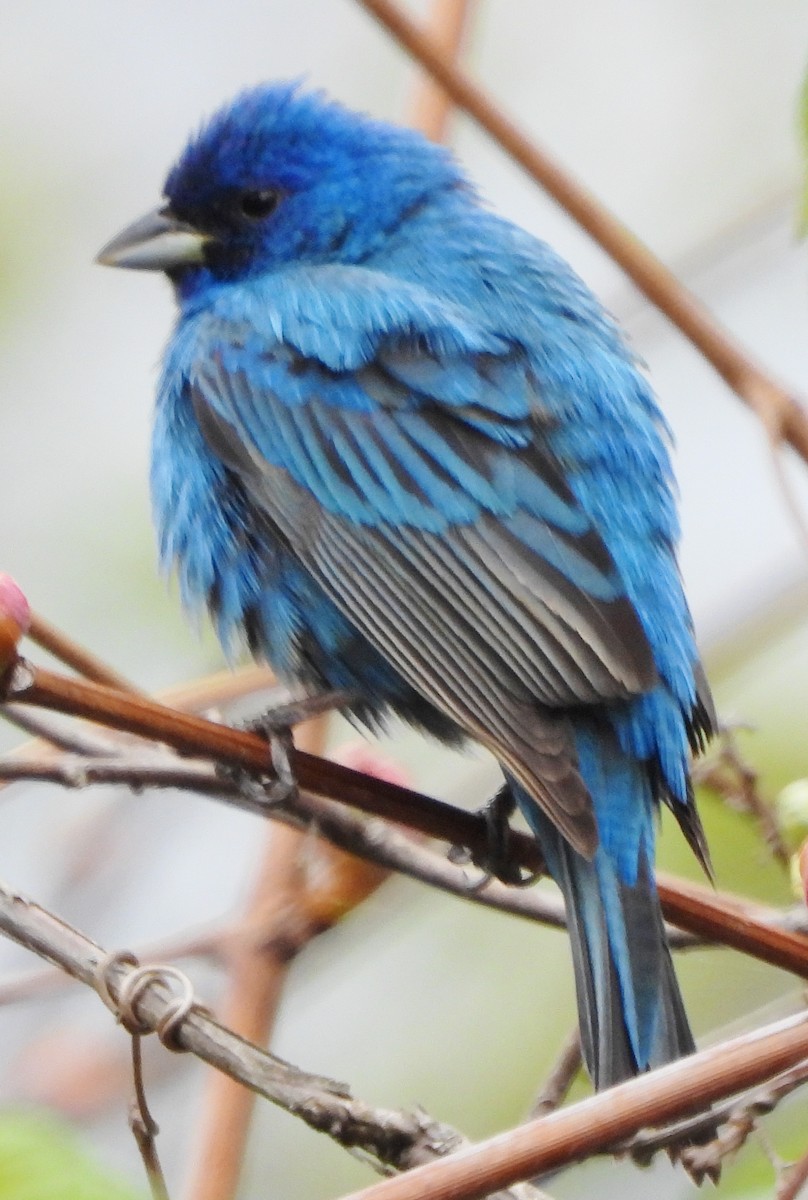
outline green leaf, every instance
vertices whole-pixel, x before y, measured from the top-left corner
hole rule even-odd
[[[0,1200],[143,1200],[143,1196],[98,1166],[86,1153],[70,1128],[47,1115],[6,1109],[0,1115]]]

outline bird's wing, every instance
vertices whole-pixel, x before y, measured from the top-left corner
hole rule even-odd
[[[490,749],[539,802],[575,846],[591,854],[597,841],[589,797],[576,771],[575,752],[563,709],[631,696],[654,685],[656,677],[651,651],[607,548],[569,488],[542,435],[541,400],[523,353],[514,347],[472,355],[436,348],[423,333],[380,337],[362,367],[338,371],[282,342],[263,342],[258,356],[250,338],[224,327],[207,340],[187,378],[191,399],[205,440],[283,537],[292,551],[360,630],[422,695]]]

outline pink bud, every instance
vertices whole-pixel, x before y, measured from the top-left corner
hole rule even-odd
[[[16,657],[18,641],[28,630],[30,623],[30,608],[24,593],[9,575],[0,573],[0,670],[4,670]]]
[[[4,573],[0,573],[0,615],[8,617],[18,625],[22,636],[27,630],[30,623],[30,609],[27,599],[19,586],[12,577]]]

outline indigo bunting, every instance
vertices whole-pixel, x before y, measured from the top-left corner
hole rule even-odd
[[[177,566],[184,602],[208,606],[224,644],[240,637],[283,678],[309,690],[350,692],[352,716],[373,726],[390,711],[449,744],[470,738],[492,750],[567,904],[584,1059],[598,1088],[691,1052],[694,1045],[665,939],[653,871],[656,816],[660,801],[669,807],[703,863],[708,856],[688,777],[688,751],[700,749],[715,720],[674,555],[678,533],[666,426],[643,374],[614,323],[572,270],[549,247],[487,209],[451,154],[410,131],[364,117],[298,85],[275,84],[248,91],[220,110],[188,144],[165,182],[163,206],[112,240],[98,256],[105,264],[164,271],[173,285],[180,314],[167,350],[156,402],[151,485],[162,563]]]

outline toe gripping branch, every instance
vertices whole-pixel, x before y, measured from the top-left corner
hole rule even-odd
[[[484,821],[486,832],[486,842],[484,850],[475,854],[460,846],[453,847],[449,858],[456,863],[472,862],[484,872],[482,879],[474,885],[475,889],[484,887],[493,878],[511,886],[522,887],[530,886],[546,873],[543,864],[533,870],[525,870],[520,867],[514,854],[513,835],[510,819],[516,809],[516,803],[511,784],[506,782],[492,798],[478,810],[478,816]]]
[[[294,743],[293,728],[303,722],[349,706],[354,697],[344,692],[325,692],[291,699],[286,689],[280,688],[278,692],[282,698],[242,727],[268,742],[269,756],[267,782],[258,781],[254,775],[236,768],[228,767],[223,768],[225,774],[253,799],[259,799],[263,806],[270,807],[295,800],[298,792],[298,784],[293,765]]]

